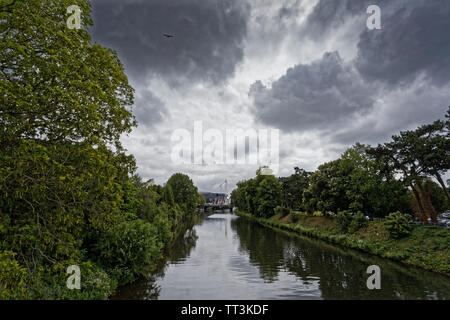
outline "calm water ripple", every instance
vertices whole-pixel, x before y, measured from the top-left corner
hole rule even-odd
[[[146,280],[134,283],[119,290],[113,299],[310,299],[450,299],[450,278],[413,267],[408,267],[391,261],[356,251],[328,244],[322,241],[296,237],[263,227],[258,224],[231,214],[215,214],[209,216],[191,229],[173,245],[168,262],[164,267]],[[381,290],[369,290],[366,286],[366,267],[373,264],[379,265],[381,269]]]

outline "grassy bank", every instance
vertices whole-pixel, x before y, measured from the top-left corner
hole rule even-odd
[[[254,220],[263,225],[299,234],[324,240],[336,244],[360,250],[379,256],[447,275],[450,276],[450,230],[446,228],[419,226],[415,226],[409,236],[400,240],[390,238],[389,235],[382,222],[374,221],[370,221],[367,226],[352,234],[341,233],[339,228],[334,218],[315,216],[310,216],[303,214],[292,213],[284,217],[277,215],[267,219],[261,218],[257,218],[247,213],[235,209],[235,214]],[[293,214],[297,215],[298,221],[293,222],[291,218]]]

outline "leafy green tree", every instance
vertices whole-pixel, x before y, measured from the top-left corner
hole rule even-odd
[[[386,167],[390,167],[398,173],[402,175],[402,182],[411,189],[417,205],[419,217],[427,224],[429,216],[433,223],[437,225],[437,213],[431,201],[431,186],[428,177],[432,176],[436,178],[449,199],[448,191],[442,179],[441,175],[450,168],[450,143],[448,129],[448,120],[445,122],[438,120],[431,124],[422,126],[413,131],[403,131],[398,135],[394,135],[391,142],[386,143],[375,148],[370,151],[373,156],[380,162],[384,162]],[[427,189],[422,183],[427,180]]]
[[[300,210],[304,210],[302,199],[303,191],[308,188],[309,184],[309,178],[312,173],[296,167],[294,169],[295,173],[288,177],[281,177],[280,180],[282,191],[283,204],[291,209]]]
[[[183,215],[170,191],[176,181],[172,181],[167,188],[153,185],[151,181],[143,182],[134,174],[136,167],[134,157],[126,154],[119,139],[122,134],[129,133],[136,123],[130,108],[133,103],[133,92],[116,53],[91,41],[89,28],[92,24],[89,0],[50,0],[10,1],[0,0],[0,89],[2,93],[0,108],[0,263],[0,298],[106,298],[117,284],[131,280],[152,268],[173,237]],[[65,288],[66,268],[72,264],[80,265],[85,276],[83,290],[69,291]],[[82,29],[72,31],[66,27],[67,7],[76,3],[82,10]],[[196,207],[197,191],[186,175],[190,183],[188,196],[181,201],[187,212]]]
[[[348,209],[350,204],[350,200],[346,195],[346,193],[350,183],[350,179],[349,175],[352,169],[349,162],[344,162],[340,159],[325,163],[319,166],[316,172],[313,173],[310,178],[310,186],[303,192],[305,207],[309,211],[319,210],[325,212],[329,211],[334,212]]]
[[[187,175],[180,173],[174,173],[169,179],[165,185],[170,186],[173,191],[174,200],[183,210],[187,214],[192,214],[197,206],[198,200],[198,192],[197,187],[195,187],[191,179]]]
[[[241,181],[236,184],[237,188],[232,191],[231,194],[231,202],[233,206],[245,212],[249,212],[248,204],[247,201],[245,193],[245,187],[247,182],[245,181]]]
[[[206,198],[202,195],[204,194],[198,193],[198,202],[197,200],[198,206],[204,206],[206,203]]]
[[[419,164],[422,168],[424,174],[436,178],[449,202],[450,200],[450,195],[443,180],[442,175],[450,169],[450,142],[448,129],[446,129],[446,122],[439,120],[430,124],[421,126],[411,133],[410,142],[411,140],[410,147],[414,148],[413,151]],[[447,124],[450,120],[446,120]]]
[[[271,175],[268,175],[263,177],[257,188],[256,201],[257,205],[256,216],[268,218],[274,215],[274,209],[281,204],[281,187],[279,183],[278,179]]]
[[[330,211],[336,213],[343,210],[360,211],[367,215],[374,217],[382,217],[394,210],[407,210],[409,202],[408,192],[401,182],[395,179],[395,171],[377,162],[369,152],[372,148],[358,143],[343,153],[339,159],[323,164],[309,178],[310,186],[303,193],[303,200],[305,208],[309,211],[319,210],[325,212]]]
[[[0,70],[0,89],[3,98],[0,112],[1,144],[3,148],[20,139],[27,138],[39,141],[75,143],[84,141],[90,144],[112,143],[120,147],[119,139],[121,134],[130,131],[135,121],[127,106],[133,105],[133,90],[129,84],[122,65],[115,52],[92,42],[88,29],[93,24],[90,15],[90,1],[80,0],[76,2],[82,11],[82,30],[68,30],[66,23],[68,16],[66,9],[75,3],[71,0],[30,0],[28,1],[15,1],[9,6],[3,6],[0,10]]]
[[[163,201],[170,207],[174,207],[175,205],[174,195],[172,189],[171,185],[166,185],[163,189]]]

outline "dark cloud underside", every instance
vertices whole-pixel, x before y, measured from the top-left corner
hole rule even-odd
[[[307,31],[306,38],[322,37],[328,39],[350,18],[358,16],[364,24],[359,30],[346,30],[346,33],[358,32],[356,59],[344,62],[340,58],[338,52],[324,54],[322,59],[306,64],[300,63],[268,87],[257,81],[251,86],[250,93],[254,100],[256,113],[255,117],[261,122],[288,131],[305,132],[312,129],[317,132],[330,133],[335,141],[342,142],[356,141],[362,137],[367,141],[373,141],[387,134],[444,114],[446,103],[437,88],[441,87],[448,88],[450,81],[450,1],[439,0],[395,1],[382,0],[377,2],[362,0],[320,0],[306,20],[301,30]],[[382,30],[368,30],[365,25],[367,15],[366,8],[372,4],[380,5]],[[402,91],[415,99],[408,100],[398,93]],[[388,118],[385,112],[390,112],[396,118]],[[412,84],[418,87],[411,91]],[[395,108],[401,108],[401,112],[396,112]],[[435,96],[426,93],[436,92]],[[409,116],[402,116],[403,111]],[[387,109],[387,105],[394,110]]]
[[[254,83],[249,93],[254,99],[257,117],[260,121],[281,128],[286,131],[300,131],[314,129],[329,130],[347,120],[349,116],[367,111],[372,105],[370,88],[362,83],[359,76],[351,67],[344,64],[337,52],[325,54],[322,59],[306,65],[301,64],[288,70],[284,76],[272,84],[272,88],[267,88],[259,82]]]
[[[170,0],[123,0],[119,1],[97,0],[93,2],[93,13],[94,21],[93,36],[96,41],[117,50],[131,76],[139,79],[149,74],[161,76],[173,81],[180,77],[189,78],[190,81],[211,81],[215,83],[219,83],[234,75],[235,66],[243,59],[243,43],[246,33],[249,8],[243,0]],[[164,33],[174,35],[173,39],[164,37]]]
[[[372,32],[366,29],[362,34],[358,46],[359,51],[356,65],[363,76],[368,79],[385,81],[390,84],[410,83],[417,75],[423,72],[434,85],[442,85],[450,82],[450,1],[433,1],[419,2],[412,1],[410,6],[403,7],[382,16],[383,27],[382,32]]]

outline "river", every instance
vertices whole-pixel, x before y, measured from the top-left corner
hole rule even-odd
[[[405,265],[354,250],[332,245],[319,240],[295,236],[264,227],[255,222],[227,213],[208,216],[189,230],[175,242],[166,263],[159,271],[145,279],[119,289],[111,299],[253,299],[257,300],[262,299],[450,299],[450,278],[445,276]],[[368,265],[378,265],[381,270],[381,289],[368,290],[365,282],[369,276],[366,272]]]

